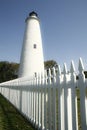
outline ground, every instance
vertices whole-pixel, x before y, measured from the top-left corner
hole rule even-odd
[[[16,110],[6,99],[1,96],[3,95],[0,95],[0,130],[35,130],[35,128],[33,128],[31,124]]]

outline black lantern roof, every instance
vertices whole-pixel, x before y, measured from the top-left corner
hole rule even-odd
[[[32,15],[38,16],[38,14],[36,12],[32,11],[29,15],[30,16],[34,16]]]

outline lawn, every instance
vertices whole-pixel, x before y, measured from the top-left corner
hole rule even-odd
[[[16,110],[5,98],[4,99],[0,93],[0,130],[35,130],[35,128],[33,128],[31,124]]]

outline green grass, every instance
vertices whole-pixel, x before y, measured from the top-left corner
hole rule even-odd
[[[35,130],[35,128],[33,128],[31,124],[16,110],[5,98],[4,99],[0,93],[0,130]]]

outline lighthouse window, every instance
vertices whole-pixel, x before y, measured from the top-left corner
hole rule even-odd
[[[36,45],[35,43],[33,46],[35,50],[37,46]]]

